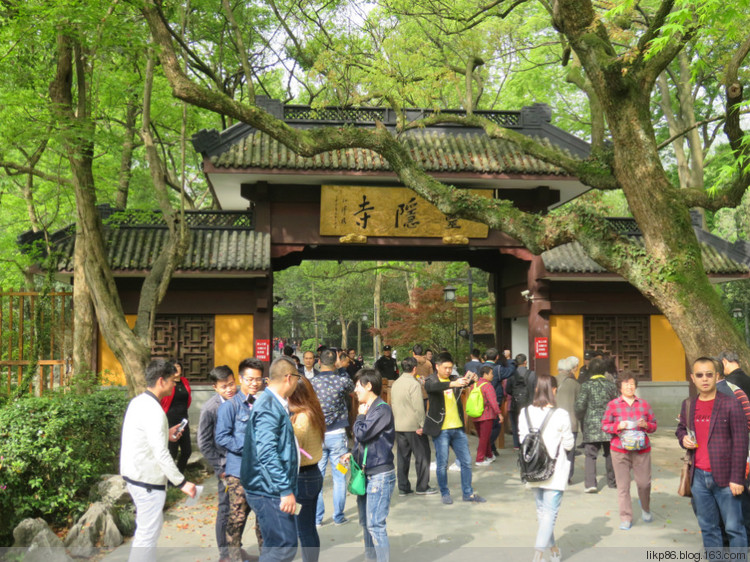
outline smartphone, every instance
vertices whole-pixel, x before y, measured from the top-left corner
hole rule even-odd
[[[183,418],[180,423],[178,427],[177,432],[178,433],[182,432],[188,424],[188,420],[184,418]]]

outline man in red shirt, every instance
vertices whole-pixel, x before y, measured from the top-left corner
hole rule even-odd
[[[700,357],[693,364],[691,378],[699,396],[687,399],[683,403],[676,435],[681,446],[693,452],[692,475],[692,493],[695,512],[702,532],[704,548],[722,548],[720,522],[723,518],[730,547],[747,549],[747,537],[744,527],[740,497],[744,489],[744,475],[748,446],[748,438],[746,420],[739,402],[735,398],[716,392],[718,366],[710,357]]]

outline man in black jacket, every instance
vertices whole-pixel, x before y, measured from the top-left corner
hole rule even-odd
[[[750,397],[750,377],[740,368],[739,361],[739,357],[737,353],[729,350],[725,350],[720,353],[718,359],[722,363],[725,380],[737,386]]]
[[[229,556],[229,552],[226,531],[230,505],[224,480],[225,474],[224,469],[226,461],[226,450],[215,442],[215,430],[219,406],[234,396],[236,392],[236,384],[233,372],[227,365],[220,365],[211,370],[209,377],[216,392],[210,399],[205,402],[201,410],[197,436],[197,442],[200,450],[206,460],[211,464],[218,479],[218,507],[215,527],[217,543],[221,558],[226,560]]]
[[[515,359],[517,366],[514,372],[508,380],[506,387],[507,393],[511,400],[509,411],[511,415],[511,426],[513,437],[514,449],[520,449],[520,443],[518,429],[518,418],[521,410],[533,402],[534,395],[536,384],[536,373],[528,369],[527,364],[527,356],[524,354],[518,354]]]
[[[452,356],[445,351],[437,356],[437,373],[429,376],[424,384],[429,400],[429,407],[424,424],[423,433],[432,437],[436,453],[436,472],[443,503],[449,505],[453,503],[447,483],[447,465],[449,448],[452,448],[461,466],[461,487],[464,501],[483,503],[485,499],[474,493],[472,486],[471,454],[469,450],[467,438],[464,429],[464,413],[461,401],[461,391],[470,383],[469,378],[465,377],[452,380],[450,378],[454,364]]]
[[[396,359],[391,356],[392,352],[392,349],[390,345],[385,345],[383,348],[383,355],[375,362],[374,367],[383,378],[392,381],[398,379],[399,374]]]

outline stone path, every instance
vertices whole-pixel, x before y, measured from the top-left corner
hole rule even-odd
[[[440,560],[479,562],[483,560],[530,560],[536,531],[536,517],[533,496],[519,481],[515,451],[506,448],[492,465],[474,469],[474,488],[489,501],[484,504],[469,504],[460,502],[459,473],[449,471],[449,482],[456,504],[443,507],[439,495],[399,497],[394,491],[388,523],[392,559],[413,562]],[[641,521],[634,483],[631,487],[636,518],[630,531],[619,531],[616,490],[607,488],[603,474],[603,460],[599,459],[600,494],[583,493],[583,456],[576,456],[574,483],[564,494],[555,533],[565,561],[646,560],[670,559],[694,559],[701,546],[701,537],[689,500],[676,495],[682,452],[677,444],[673,429],[659,429],[652,440],[652,509],[655,519],[650,525]],[[218,560],[214,530],[216,507],[216,479],[212,477],[204,482],[205,491],[198,505],[188,508],[182,501],[166,513],[159,545],[159,560],[191,560],[208,562]],[[363,561],[362,531],[357,522],[355,498],[347,496],[346,515],[351,521],[342,527],[332,525],[329,510],[320,531],[322,561]],[[127,561],[130,546],[126,543],[104,558],[109,562]],[[244,537],[245,549],[251,554],[258,554],[254,533],[249,523]],[[330,474],[323,489],[327,510],[331,508]],[[469,437],[473,454],[476,449],[476,437]],[[436,487],[434,472],[430,483]]]

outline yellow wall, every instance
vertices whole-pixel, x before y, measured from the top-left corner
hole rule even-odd
[[[214,359],[215,365],[228,365],[236,374],[239,363],[245,358],[254,356],[253,333],[253,315],[215,315],[215,340]]]
[[[650,319],[651,341],[651,371],[652,381],[685,381],[685,353],[682,345],[666,318],[662,315],[652,315]]]
[[[98,362],[99,368],[102,373],[102,381],[104,385],[126,385],[126,380],[123,369],[104,339],[100,331],[99,338],[99,345]],[[136,315],[126,315],[126,320],[129,326],[133,329],[136,319]]]
[[[550,331],[550,374],[557,374],[557,365],[559,360],[571,356],[578,356],[581,366],[583,362],[584,336],[582,315],[551,315],[549,323]]]
[[[254,356],[253,335],[253,315],[215,315],[215,336],[214,359],[215,365],[227,365],[235,372],[240,361],[248,357]],[[99,354],[98,361],[99,367],[103,374],[103,384],[108,385],[126,385],[124,371],[100,333],[99,340]],[[131,328],[135,325],[136,315],[126,315],[126,320]]]

